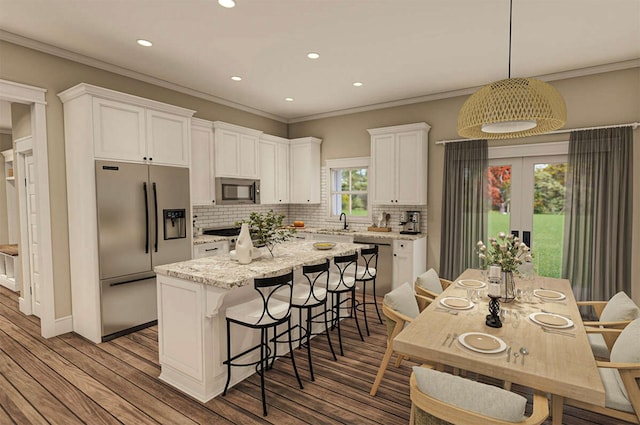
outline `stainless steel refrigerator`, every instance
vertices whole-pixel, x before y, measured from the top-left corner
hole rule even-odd
[[[102,334],[102,340],[105,341],[135,330],[157,323],[156,279],[153,268],[159,265],[191,259],[191,241],[187,227],[190,206],[189,191],[189,170],[185,168],[106,161],[96,161],[96,189],[98,220],[98,233]]]

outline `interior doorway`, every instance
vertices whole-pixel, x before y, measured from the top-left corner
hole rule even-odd
[[[28,233],[24,231],[22,223],[20,229],[19,253],[22,270],[29,269],[29,262],[34,261],[38,272],[39,292],[39,311],[41,322],[41,335],[46,338],[52,337],[70,331],[65,320],[56,321],[54,299],[51,224],[49,188],[47,139],[46,130],[46,112],[45,89],[30,86],[5,80],[0,80],[0,99],[13,103],[18,103],[28,105],[30,110],[30,121],[32,144],[32,152],[33,168],[38,171],[33,180],[34,190],[37,195],[33,200],[35,206],[33,219],[37,225],[33,230],[35,239],[38,244],[38,251],[36,256],[31,256],[27,248],[31,244]],[[33,309],[31,293],[26,290],[22,290],[19,299],[19,305],[20,311],[26,314],[32,314]]]
[[[30,307],[30,313],[41,318],[41,291],[39,265],[40,251],[38,240],[38,209],[37,184],[37,173],[34,159],[32,137],[28,136],[15,141],[15,150],[17,158],[18,174],[21,178],[18,191],[21,241],[27,241],[22,251],[27,256],[22,263],[22,278],[23,296],[25,307]]]
[[[562,269],[562,251],[564,231],[564,211],[565,179],[568,143],[551,143],[534,145],[505,147],[490,149],[489,156],[488,182],[487,195],[491,206],[488,215],[488,236],[495,236],[500,232],[511,233],[521,238],[532,250],[534,270],[538,275],[550,277],[561,277]]]

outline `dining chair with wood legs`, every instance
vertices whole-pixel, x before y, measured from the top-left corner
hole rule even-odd
[[[387,322],[387,347],[380,365],[375,379],[370,392],[370,396],[375,396],[383,378],[385,372],[394,353],[397,353],[396,367],[400,366],[401,362],[409,357],[393,350],[393,340],[404,328],[409,323],[434,300],[432,299],[415,294],[410,284],[406,283],[396,289],[386,294],[383,303],[383,313]]]
[[[534,392],[533,399],[533,410],[530,416],[524,416],[527,400],[519,395],[494,386],[473,381],[425,367],[415,366],[410,379],[410,394],[411,404],[410,425],[445,424],[468,425],[511,425],[515,424],[526,425],[540,425],[548,418],[549,411],[547,398],[545,394],[538,392]]]
[[[610,361],[596,361],[605,390],[605,407],[589,404],[581,400],[552,398],[552,414],[555,416],[559,415],[558,421],[562,423],[562,403],[640,425],[640,317],[623,329],[597,328],[587,328],[587,333],[601,333],[612,337],[615,341],[611,351]]]

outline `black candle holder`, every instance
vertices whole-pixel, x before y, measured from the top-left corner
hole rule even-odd
[[[490,327],[497,328],[501,328],[502,324],[499,316],[500,308],[500,296],[495,296],[489,295],[490,300],[489,303],[489,312],[490,314],[486,316],[486,325]]]

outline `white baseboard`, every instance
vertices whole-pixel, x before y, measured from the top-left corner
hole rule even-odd
[[[60,335],[66,333],[73,332],[73,323],[72,316],[70,315],[62,318],[55,319],[54,326],[54,336]]]

